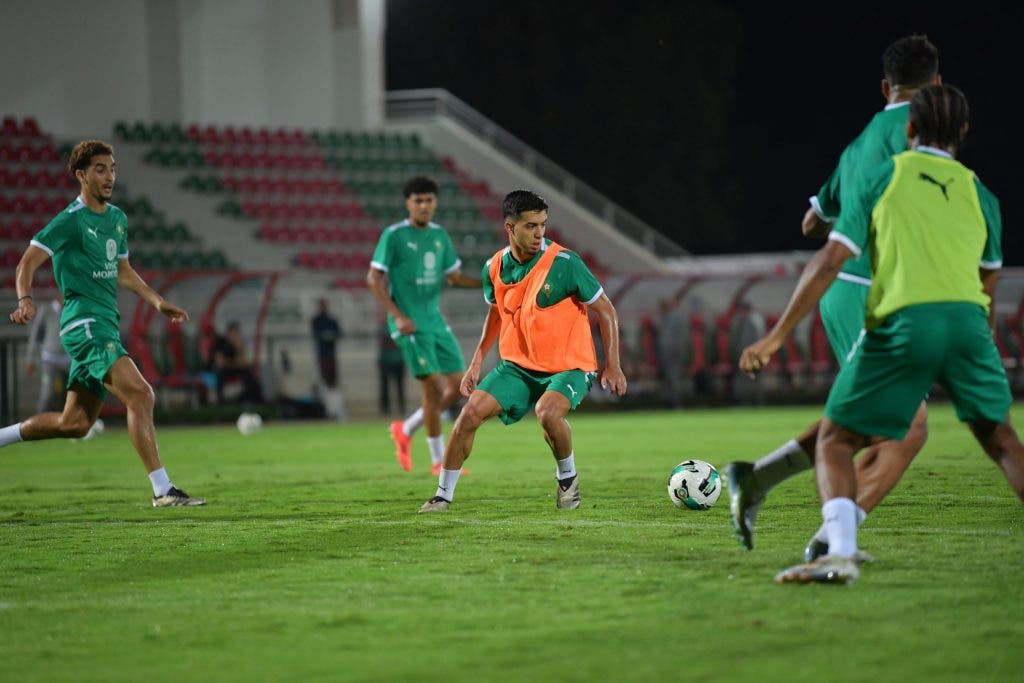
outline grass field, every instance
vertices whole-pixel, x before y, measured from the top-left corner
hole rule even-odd
[[[821,520],[811,475],[804,474],[775,489],[759,520],[756,551],[744,553],[732,537],[726,496],[708,512],[678,511],[667,499],[664,484],[670,468],[681,460],[697,456],[720,466],[734,458],[751,459],[790,437],[818,415],[812,408],[579,415],[573,423],[584,505],[574,513],[554,509],[553,464],[534,421],[483,427],[450,513],[418,516],[415,510],[435,490],[422,435],[415,441],[416,473],[398,469],[384,423],[269,425],[259,434],[244,438],[232,428],[165,428],[159,434],[168,471],[182,488],[210,499],[205,509],[150,508],[148,482],[122,428],[93,441],[20,444],[0,452],[0,681],[838,681],[1020,681],[1024,657],[1024,508],[946,406],[932,407],[930,442],[897,490],[864,524],[860,544],[878,557],[854,586],[774,586],[773,573],[799,560],[804,544]]]

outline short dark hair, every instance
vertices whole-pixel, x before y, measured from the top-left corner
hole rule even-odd
[[[542,197],[532,191],[524,189],[519,189],[511,192],[506,195],[502,203],[502,213],[504,220],[512,219],[513,221],[519,218],[522,213],[528,211],[540,211],[548,209],[548,205]]]
[[[410,178],[406,181],[403,187],[403,197],[407,199],[414,194],[421,194],[432,193],[436,195],[439,193],[439,186],[437,182],[431,178],[426,176],[418,176]]]
[[[83,170],[87,169],[93,156],[102,155],[114,155],[114,149],[112,145],[99,140],[84,140],[75,145],[71,152],[68,163],[68,169],[73,174],[78,170]]]
[[[969,109],[967,100],[964,94],[954,86],[944,84],[928,86],[919,90],[914,96],[910,104],[909,119],[916,129],[919,144],[945,148],[961,146],[969,117]]]
[[[882,56],[883,74],[890,84],[911,87],[922,87],[931,83],[938,72],[938,49],[928,40],[927,36],[914,34],[900,39],[888,46]]]

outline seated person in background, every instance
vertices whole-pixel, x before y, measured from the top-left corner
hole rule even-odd
[[[218,403],[225,403],[224,390],[225,383],[234,380],[241,380],[243,387],[239,401],[245,403],[262,403],[262,394],[259,382],[254,374],[251,362],[248,358],[238,321],[230,321],[224,335],[218,335],[212,349],[211,368],[216,374]]]

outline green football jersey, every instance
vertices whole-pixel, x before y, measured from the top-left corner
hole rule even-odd
[[[419,330],[440,332],[448,328],[440,309],[440,294],[448,274],[458,270],[461,264],[449,235],[440,225],[431,222],[424,228],[416,227],[407,220],[384,229],[372,256],[371,267],[384,271],[388,276],[391,298],[402,313],[412,319]],[[392,333],[398,331],[390,314],[387,322]]]
[[[1001,218],[997,199],[976,177],[974,173],[942,150],[921,147],[897,155],[868,172],[858,188],[846,195],[843,210],[829,237],[844,244],[857,256],[869,251],[873,277],[866,304],[866,330],[874,329],[891,313],[911,305],[942,302],[972,302],[987,308],[990,302],[983,290],[978,268],[993,270],[1002,266],[1001,235]]]
[[[907,149],[906,128],[909,112],[909,101],[887,105],[883,111],[877,113],[861,133],[842,152],[837,166],[817,194],[809,200],[821,219],[833,222],[840,216],[845,193],[857,187],[867,171],[894,155]],[[849,259],[844,265],[840,278],[864,284],[870,284],[871,272],[868,253],[864,253],[859,257]]]
[[[571,296],[576,296],[583,304],[591,304],[604,292],[602,286],[583,261],[575,252],[564,250],[555,257],[546,280],[537,296],[537,302],[541,309],[551,306]],[[510,284],[521,281],[538,262],[551,241],[545,238],[542,249],[531,259],[522,264],[513,257],[509,248],[503,249],[500,276],[503,283]],[[493,284],[489,271],[491,259],[483,265],[481,277],[486,301],[492,305],[496,303]]]
[[[90,319],[105,321],[117,326],[120,318],[117,302],[118,259],[128,259],[127,232],[127,216],[117,207],[109,203],[103,214],[94,213],[77,197],[69,206],[54,218],[32,238],[31,244],[50,254],[55,279],[64,299],[64,307],[61,319],[62,330],[75,323]]]

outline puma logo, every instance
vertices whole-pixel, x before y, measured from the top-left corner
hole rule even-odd
[[[91,228],[87,226],[86,231],[92,234],[94,238],[98,236],[97,232],[95,228]]]
[[[566,387],[572,394],[572,395],[574,399],[577,393],[575,389],[570,385],[566,385]]]
[[[920,179],[938,186],[941,190],[945,199],[948,201],[949,199],[947,191],[947,187],[956,179],[954,178],[949,179],[946,183],[942,183],[926,173],[920,171],[919,178]]]

